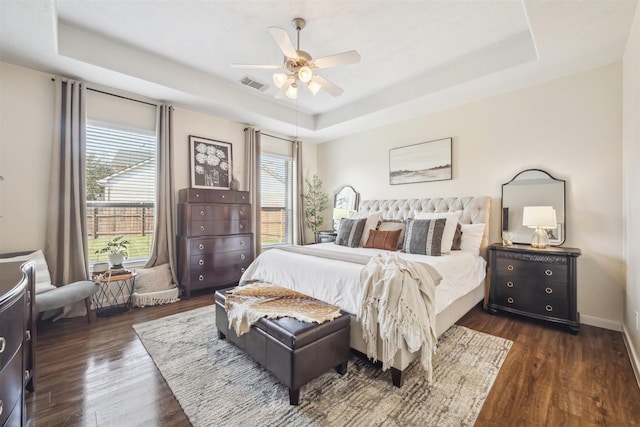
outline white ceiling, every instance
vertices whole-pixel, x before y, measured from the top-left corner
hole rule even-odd
[[[105,85],[283,134],[321,142],[406,119],[440,109],[617,61],[622,58],[638,0],[419,0],[249,0],[169,1],[0,0],[0,60]],[[315,97],[301,87],[298,100],[276,99],[270,70],[245,70],[228,67],[232,63],[281,64],[284,57],[266,28],[275,26],[286,29],[295,45],[296,35],[290,20],[302,16],[308,24],[301,34],[301,47],[315,58],[356,49],[363,59],[357,64],[320,70],[320,74],[345,89],[337,99],[321,90]],[[243,86],[238,82],[246,75],[270,86],[265,93]]]

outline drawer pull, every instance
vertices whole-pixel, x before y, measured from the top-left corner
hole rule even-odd
[[[553,309],[551,305],[546,305],[545,309],[547,310],[545,311],[551,312]]]
[[[5,351],[6,345],[6,339],[4,337],[0,337],[0,354],[1,354]]]
[[[240,245],[243,246],[245,245],[245,241],[240,241]]]
[[[31,291],[27,291],[26,293],[27,301],[27,305],[30,305],[32,300],[31,297]]]
[[[25,337],[26,341],[31,341],[31,331],[27,329],[26,331],[25,329]]]
[[[201,258],[198,262],[198,263],[200,266],[204,265],[204,262]]]
[[[199,192],[198,194],[197,192],[195,195],[196,198],[199,198],[200,196]]]
[[[243,227],[244,229],[243,224],[239,224],[239,229],[243,229]]]
[[[507,300],[507,301],[509,304],[513,304],[514,303],[514,299],[512,297],[508,297]]]
[[[225,195],[221,195],[221,198],[224,199],[225,197]]]
[[[241,268],[241,272],[243,273],[247,270],[244,268],[245,267]]]
[[[204,216],[205,215],[205,211],[203,210],[201,210],[200,213],[201,216]]]
[[[239,211],[239,215],[242,216],[244,216],[244,212],[243,211]]]
[[[553,272],[553,271],[550,270],[546,270],[545,273],[547,276],[552,276]]]
[[[507,268],[508,271],[513,271],[514,269],[513,265],[508,265]]]
[[[26,383],[29,379],[31,375],[31,374],[29,370],[25,370],[24,373],[24,382]]]
[[[201,225],[200,228],[201,231],[204,231],[205,230],[205,226]]]
[[[204,249],[204,245],[203,244],[199,244],[199,246],[198,246],[200,250],[203,250]]]
[[[0,416],[2,415],[4,407],[3,401],[1,399],[0,401]]]
[[[241,260],[244,260],[246,257],[244,254],[241,254]]]
[[[553,290],[552,288],[548,287],[546,289],[545,287],[545,292],[548,294],[552,294]]]
[[[204,276],[203,275],[199,275],[198,279],[200,280],[198,281],[203,281],[204,280]]]
[[[508,281],[506,284],[507,287],[512,288],[513,288],[514,284],[512,283],[514,282]]]

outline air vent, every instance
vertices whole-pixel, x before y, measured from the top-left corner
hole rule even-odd
[[[246,76],[242,78],[240,82],[244,85],[264,92],[268,89],[267,85],[256,80],[248,76]]]

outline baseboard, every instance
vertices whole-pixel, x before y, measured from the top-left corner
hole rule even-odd
[[[580,317],[580,323],[588,325],[616,331],[621,332],[622,330],[622,323],[610,320],[581,314]]]
[[[636,353],[633,345],[627,330],[623,324],[623,340],[627,349],[629,356],[638,385],[640,388],[640,360],[637,353]]]

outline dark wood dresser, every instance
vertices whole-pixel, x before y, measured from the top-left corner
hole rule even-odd
[[[35,341],[36,337],[34,305],[31,298],[35,293],[35,261],[17,262],[0,263],[0,426],[26,426],[25,389],[33,390],[35,383]]]
[[[576,261],[582,252],[578,248],[550,247],[543,249],[536,249],[526,245],[503,246],[499,244],[489,245],[490,287],[488,309],[494,313],[499,310],[568,326],[573,333],[579,332],[580,325],[577,307],[577,289],[576,282],[577,272]]]
[[[251,227],[251,209],[248,192],[239,191],[190,189],[179,190],[178,219],[178,272],[181,289],[185,297],[189,298],[192,290],[225,287],[238,281],[245,270],[253,260],[253,237]]]

